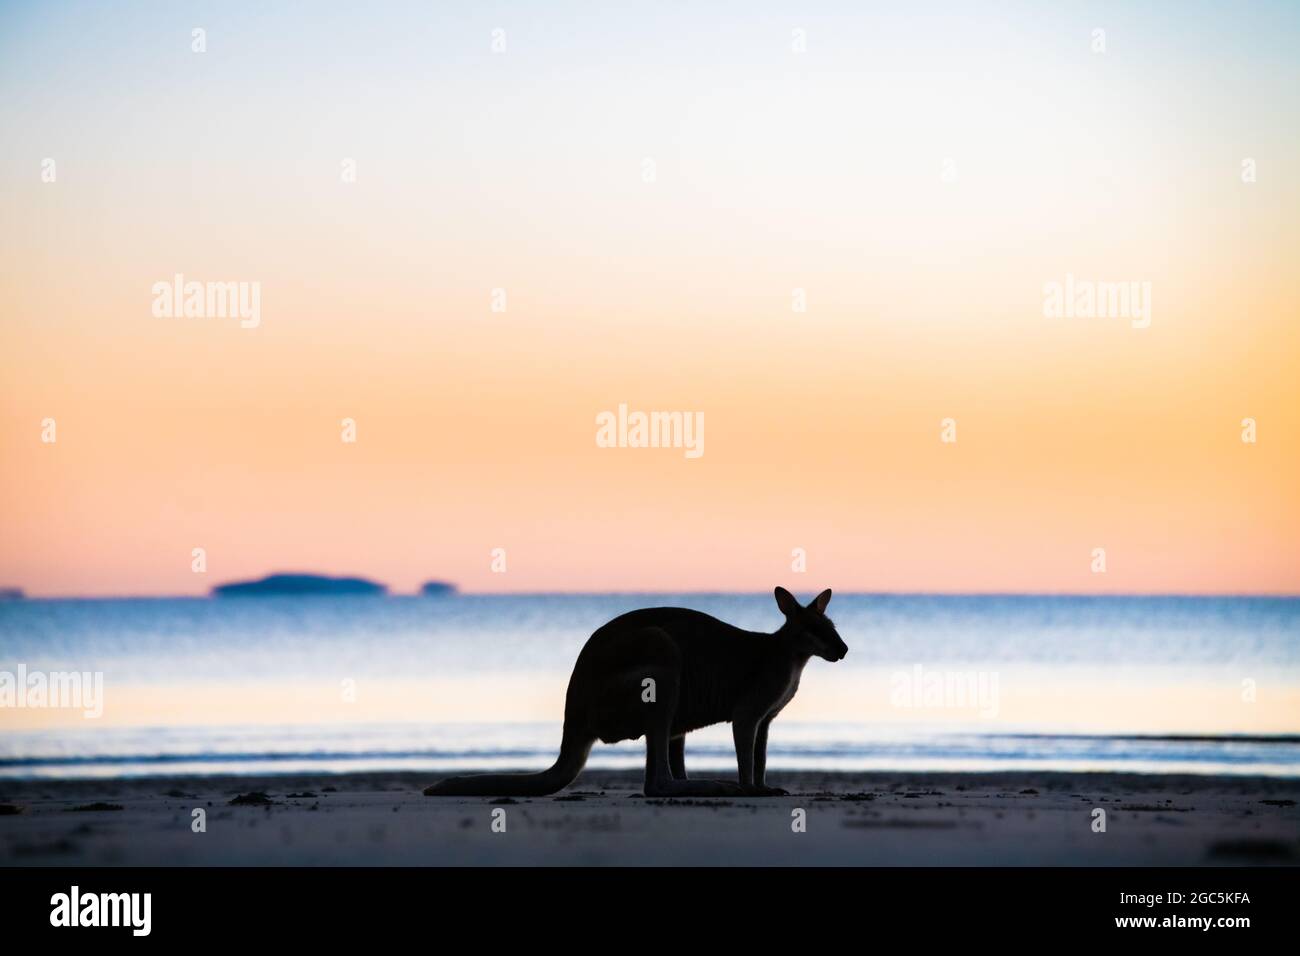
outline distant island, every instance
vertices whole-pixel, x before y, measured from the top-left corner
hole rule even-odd
[[[382,595],[387,593],[387,585],[357,577],[332,577],[309,574],[291,574],[281,573],[267,576],[258,580],[226,583],[212,588],[212,597],[225,597],[283,596]]]
[[[454,596],[457,592],[456,585],[448,582],[436,581],[428,581],[422,585],[420,592],[421,596],[428,597]]]
[[[19,600],[24,599],[25,595],[22,588],[0,587],[0,600]]]

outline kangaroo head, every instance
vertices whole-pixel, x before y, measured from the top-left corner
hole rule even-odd
[[[774,591],[778,607],[786,617],[786,623],[781,630],[792,639],[796,647],[831,662],[841,660],[849,649],[837,632],[831,619],[824,614],[832,595],[831,589],[824,590],[806,606],[801,606],[790,592],[779,586]]]

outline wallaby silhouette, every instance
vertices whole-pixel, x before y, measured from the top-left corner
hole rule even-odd
[[[424,795],[537,796],[558,792],[578,777],[596,740],[609,743],[646,736],[645,796],[783,795],[786,791],[765,785],[766,753],[769,724],[796,694],[804,666],[812,656],[838,662],[849,650],[824,612],[832,594],[828,588],[805,607],[781,586],[773,592],[786,622],[772,634],[742,630],[698,611],[671,607],[636,610],[611,620],[593,633],[578,656],[568,687],[560,753],[552,768],[537,773],[485,774],[451,777],[426,788]],[[683,739],[688,732],[724,721],[732,722],[740,782],[686,779]]]

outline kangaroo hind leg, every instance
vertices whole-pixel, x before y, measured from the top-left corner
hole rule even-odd
[[[677,780],[688,780],[684,759],[684,752],[685,734],[670,739],[669,757],[670,769],[672,777]]]
[[[671,733],[672,719],[677,699],[677,681],[668,680],[666,687],[661,681],[657,704],[648,715],[650,721],[646,729],[646,764],[644,792],[647,797],[715,797],[740,795],[744,792],[737,782],[718,780],[692,780],[676,778],[673,772],[671,752],[675,746]],[[677,747],[683,758],[682,767],[684,774],[684,745],[678,737]]]

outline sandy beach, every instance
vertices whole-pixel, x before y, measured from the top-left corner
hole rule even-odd
[[[792,791],[790,797],[671,801],[641,797],[638,773],[587,771],[571,788],[551,797],[503,799],[423,797],[421,789],[437,775],[401,773],[296,776],[162,777],[93,781],[26,780],[0,782],[0,865],[29,865],[922,865],[1293,865],[1300,860],[1300,779],[1064,773],[774,773],[771,781]],[[1105,811],[1106,832],[1094,832],[1097,808]],[[206,832],[194,831],[195,809],[203,811]],[[795,833],[796,810],[805,810],[806,829]]]

